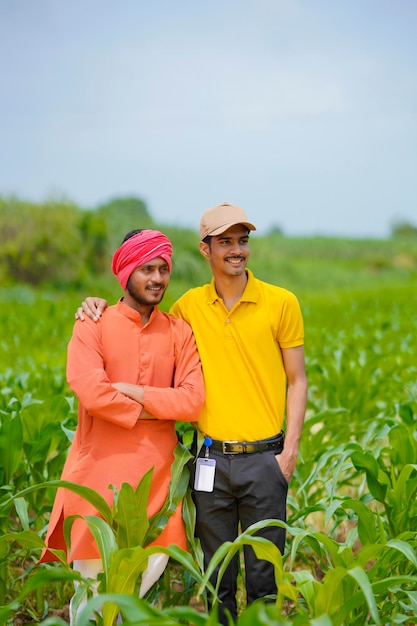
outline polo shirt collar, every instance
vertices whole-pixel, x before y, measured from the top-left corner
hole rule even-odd
[[[244,291],[239,301],[242,302],[258,302],[260,290],[259,287],[258,282],[255,278],[252,271],[247,268],[245,270],[248,277],[248,280]],[[209,285],[208,296],[207,300],[208,304],[212,304],[216,301],[221,299],[218,295],[215,288],[214,278],[213,277]]]

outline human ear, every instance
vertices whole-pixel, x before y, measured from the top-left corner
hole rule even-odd
[[[208,244],[204,242],[200,242],[199,247],[200,252],[202,255],[204,257],[209,260],[210,258],[210,248]]]

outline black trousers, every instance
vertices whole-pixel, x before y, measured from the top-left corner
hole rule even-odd
[[[196,536],[200,539],[206,566],[222,543],[236,539],[240,524],[243,531],[256,522],[270,518],[286,521],[286,503],[288,484],[279,467],[273,451],[257,453],[233,455],[225,455],[221,452],[212,450],[209,456],[216,459],[215,483],[213,492],[192,491],[196,509]],[[277,594],[272,564],[264,560],[258,560],[250,546],[244,547],[246,593],[248,604],[259,598]],[[228,622],[224,612],[228,609],[233,618],[237,617],[236,593],[237,589],[238,556],[237,554],[222,578],[219,590],[219,622],[227,626]],[[283,554],[285,540],[285,529],[270,526],[258,534],[272,541]],[[191,462],[191,485],[194,486],[195,463]],[[217,572],[211,581],[214,586],[217,580]],[[204,447],[199,455],[204,456]]]

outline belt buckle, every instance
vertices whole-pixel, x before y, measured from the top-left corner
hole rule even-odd
[[[222,450],[223,454],[236,454],[233,452],[229,452],[231,451],[226,450],[226,446],[231,445],[237,444],[240,443],[236,440],[232,441],[222,441]]]

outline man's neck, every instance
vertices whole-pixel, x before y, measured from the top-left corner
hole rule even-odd
[[[123,298],[124,303],[128,306],[136,311],[140,315],[143,325],[149,322],[150,318],[155,307],[154,305],[144,305],[140,304],[133,298],[129,294],[125,294]]]
[[[151,316],[154,309],[153,305],[152,307],[144,307],[136,308],[141,317],[142,323],[143,326],[149,322]]]
[[[246,272],[244,272],[238,276],[226,277],[228,276],[214,277],[214,281],[216,292],[223,301],[227,309],[231,310],[236,302],[241,298],[245,290],[248,278]]]

